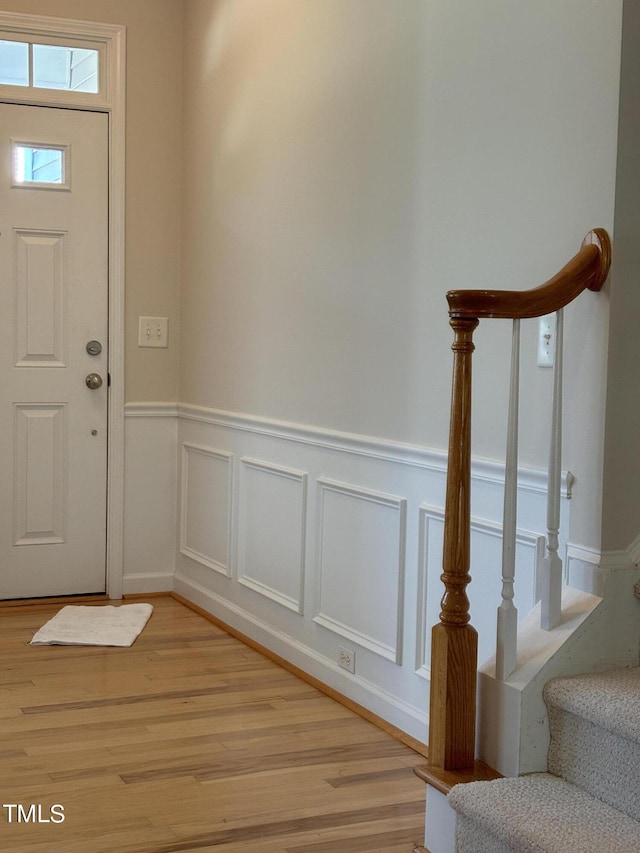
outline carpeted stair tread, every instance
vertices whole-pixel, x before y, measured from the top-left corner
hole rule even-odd
[[[640,669],[634,668],[603,673],[559,679],[549,683],[545,689],[545,699],[549,710],[550,740],[548,759],[548,771],[583,789],[589,794],[640,822]]]
[[[640,668],[630,668],[598,673],[555,679],[547,683],[544,689],[544,697],[547,705],[585,719],[597,726],[628,739],[640,743]]]
[[[624,853],[640,853],[640,824],[629,817],[558,777],[546,773],[455,786],[448,795],[449,803],[462,819],[462,824],[472,828],[465,841],[460,839],[457,850],[475,853],[486,850],[511,850],[523,853]],[[473,839],[473,827],[479,828],[477,838]]]

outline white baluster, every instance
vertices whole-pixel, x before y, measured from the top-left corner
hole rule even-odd
[[[551,630],[559,624],[561,616],[562,570],[562,562],[558,554],[559,542],[561,479],[562,417],[563,323],[563,310],[558,310],[557,315],[556,329],[551,440],[548,480],[547,513],[547,556],[545,560],[542,580],[541,627],[545,630]]]
[[[519,398],[520,322],[516,318],[513,322],[512,353],[507,438],[503,524],[502,575],[502,601],[497,611],[496,679],[505,680],[516,668],[517,648],[517,610],[513,602],[514,592],[517,517],[518,418]]]

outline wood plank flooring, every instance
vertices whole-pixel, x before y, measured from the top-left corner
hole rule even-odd
[[[153,598],[154,612],[142,634],[130,649],[83,647],[30,647],[31,636],[60,606],[0,609],[0,850],[15,853],[190,853],[215,850],[231,853],[408,853],[424,840],[424,786],[411,770],[423,757],[171,598]]]

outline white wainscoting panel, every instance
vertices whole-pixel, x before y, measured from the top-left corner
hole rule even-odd
[[[601,567],[607,559],[600,552],[571,545],[567,547],[565,559],[565,571],[566,581],[570,586],[588,593],[602,597],[605,591],[605,574]],[[634,560],[628,559],[619,561],[622,566],[634,565]]]
[[[220,573],[229,576],[231,572],[231,531],[233,480],[233,454],[184,441],[182,448],[180,549],[183,554]]]
[[[188,405],[128,404],[127,421],[125,591],[142,592],[171,587],[228,624],[420,740],[427,739],[428,693],[431,627],[438,621],[442,591],[442,538],[446,459],[442,451],[374,438]],[[500,532],[503,504],[504,466],[493,462],[472,460],[472,582],[469,588],[472,620],[480,635],[481,658],[494,652],[496,609],[501,599]],[[536,547],[546,525],[545,472],[520,470],[518,485],[517,605],[523,618],[536,600]],[[355,673],[340,667],[340,646],[355,651]],[[570,476],[565,477],[563,533],[567,530]]]
[[[501,526],[497,523],[471,517],[471,532],[470,572],[472,580],[467,589],[470,605],[471,623],[478,632],[478,658],[480,664],[495,654],[497,613],[501,600],[502,573],[501,568],[502,551]],[[444,511],[438,508],[422,506],[420,510],[420,526],[419,605],[418,622],[419,626],[416,659],[416,669],[430,680],[431,629],[439,620],[443,587],[439,580],[442,564],[444,525]],[[518,611],[518,621],[522,620],[532,609],[540,597],[539,565],[544,553],[544,539],[542,535],[519,529],[516,538],[516,562],[514,603]]]
[[[307,495],[308,475],[304,472],[246,457],[241,459],[239,526],[239,554],[238,579],[241,584],[299,614],[303,613]]]
[[[123,594],[142,594],[172,590],[176,561],[178,520],[178,443],[176,406],[167,404],[128,404],[125,411],[125,471],[124,494]]]
[[[431,630],[439,619],[440,603],[444,590],[435,569],[441,573],[444,535],[444,513],[442,509],[422,506],[419,509],[419,535],[417,615],[416,649],[415,668],[419,674],[430,680],[430,668]]]
[[[403,627],[406,524],[407,501],[401,498],[326,479],[320,479],[318,554],[318,605],[314,621],[325,628],[397,664],[401,664]]]

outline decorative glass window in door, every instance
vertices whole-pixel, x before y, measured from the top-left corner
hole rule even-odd
[[[34,143],[14,142],[13,147],[13,187],[26,187],[58,189],[70,189],[68,157],[69,147]]]

